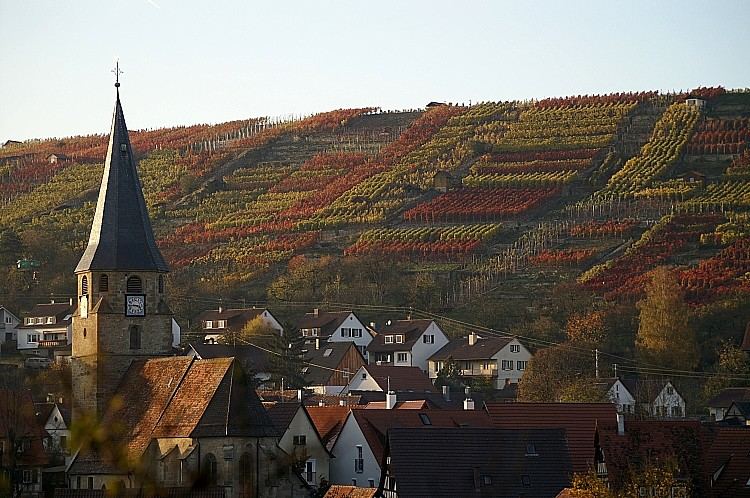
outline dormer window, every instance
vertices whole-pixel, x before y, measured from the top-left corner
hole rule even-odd
[[[208,329],[212,329],[213,327],[213,321],[209,320],[208,319],[205,323],[205,328]]]
[[[384,340],[385,344],[392,344],[394,339],[395,338],[391,335],[388,335],[384,337]]]
[[[55,322],[55,321],[54,317],[47,317],[46,322],[48,324],[54,324]]]
[[[225,328],[226,328],[226,320],[219,320],[218,323],[218,328],[222,329]]]
[[[395,342],[399,344],[404,342],[404,336],[402,335],[396,335],[395,338]]]

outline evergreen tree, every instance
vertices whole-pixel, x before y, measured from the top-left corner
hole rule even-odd
[[[646,287],[646,297],[636,304],[640,314],[636,345],[639,356],[643,361],[665,367],[687,370],[697,367],[699,354],[696,336],[689,323],[690,310],[684,300],[683,293],[674,274],[667,267],[659,267],[652,272],[652,278]]]

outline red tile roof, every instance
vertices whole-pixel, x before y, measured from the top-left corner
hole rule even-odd
[[[710,448],[706,455],[707,474],[715,478],[711,486],[714,496],[742,498],[750,497],[750,488],[746,484],[750,478],[750,427],[715,427],[710,430],[712,439]]]
[[[322,441],[327,448],[331,448],[343,425],[350,412],[350,408],[346,406],[311,406],[306,408],[314,425],[321,437]]]
[[[487,413],[481,410],[398,410],[376,409],[353,409],[350,416],[354,417],[377,461],[382,460],[388,430],[397,427],[425,428],[434,427],[448,428],[453,427],[482,427],[487,428],[492,427],[492,422]],[[426,419],[421,415],[426,415]]]
[[[389,384],[392,391],[437,392],[428,376],[418,367],[393,366],[383,365],[366,365],[364,367],[370,376],[373,378],[383,391],[387,391]]]
[[[518,429],[545,428],[565,428],[572,465],[574,472],[587,472],[594,463],[595,451],[594,439],[596,428],[611,428],[615,430],[617,425],[615,404],[607,403],[518,403],[488,402],[484,405],[494,426],[499,428]]]
[[[378,488],[365,488],[350,486],[336,485],[332,485],[327,491],[323,498],[373,498]]]

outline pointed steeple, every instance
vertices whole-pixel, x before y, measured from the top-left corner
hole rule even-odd
[[[98,271],[104,270],[111,271],[153,271],[168,272],[169,269],[156,244],[142,190],[119,96],[119,77],[116,85],[117,95],[104,171],[88,245],[76,268],[75,272]]]

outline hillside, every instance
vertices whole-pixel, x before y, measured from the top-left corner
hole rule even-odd
[[[374,109],[338,110],[291,122],[270,123],[264,119],[132,133],[145,193],[163,253],[172,266],[173,298],[178,316],[188,319],[219,298],[229,303],[277,299],[414,306],[502,329],[557,311],[620,305],[630,307],[641,297],[648,272],[659,265],[672,265],[696,315],[727,305],[734,317],[715,336],[737,338],[749,314],[743,304],[750,294],[750,93],[705,87],[683,95],[648,92],[546,99],[528,102],[491,102],[468,106],[443,105],[423,111],[382,113]],[[84,248],[100,178],[107,136],[88,136],[30,142],[0,148],[0,229],[12,230],[21,241],[5,251],[9,288],[0,298],[25,306],[39,296],[71,294],[73,287],[72,267]],[[300,267],[333,275],[306,293],[298,289]],[[40,262],[35,273],[13,269],[16,257]],[[704,109],[685,103],[689,96],[706,100]],[[632,346],[632,337],[612,346],[622,351]],[[64,157],[52,165],[47,157],[52,153]],[[358,287],[351,278],[371,279]]]

